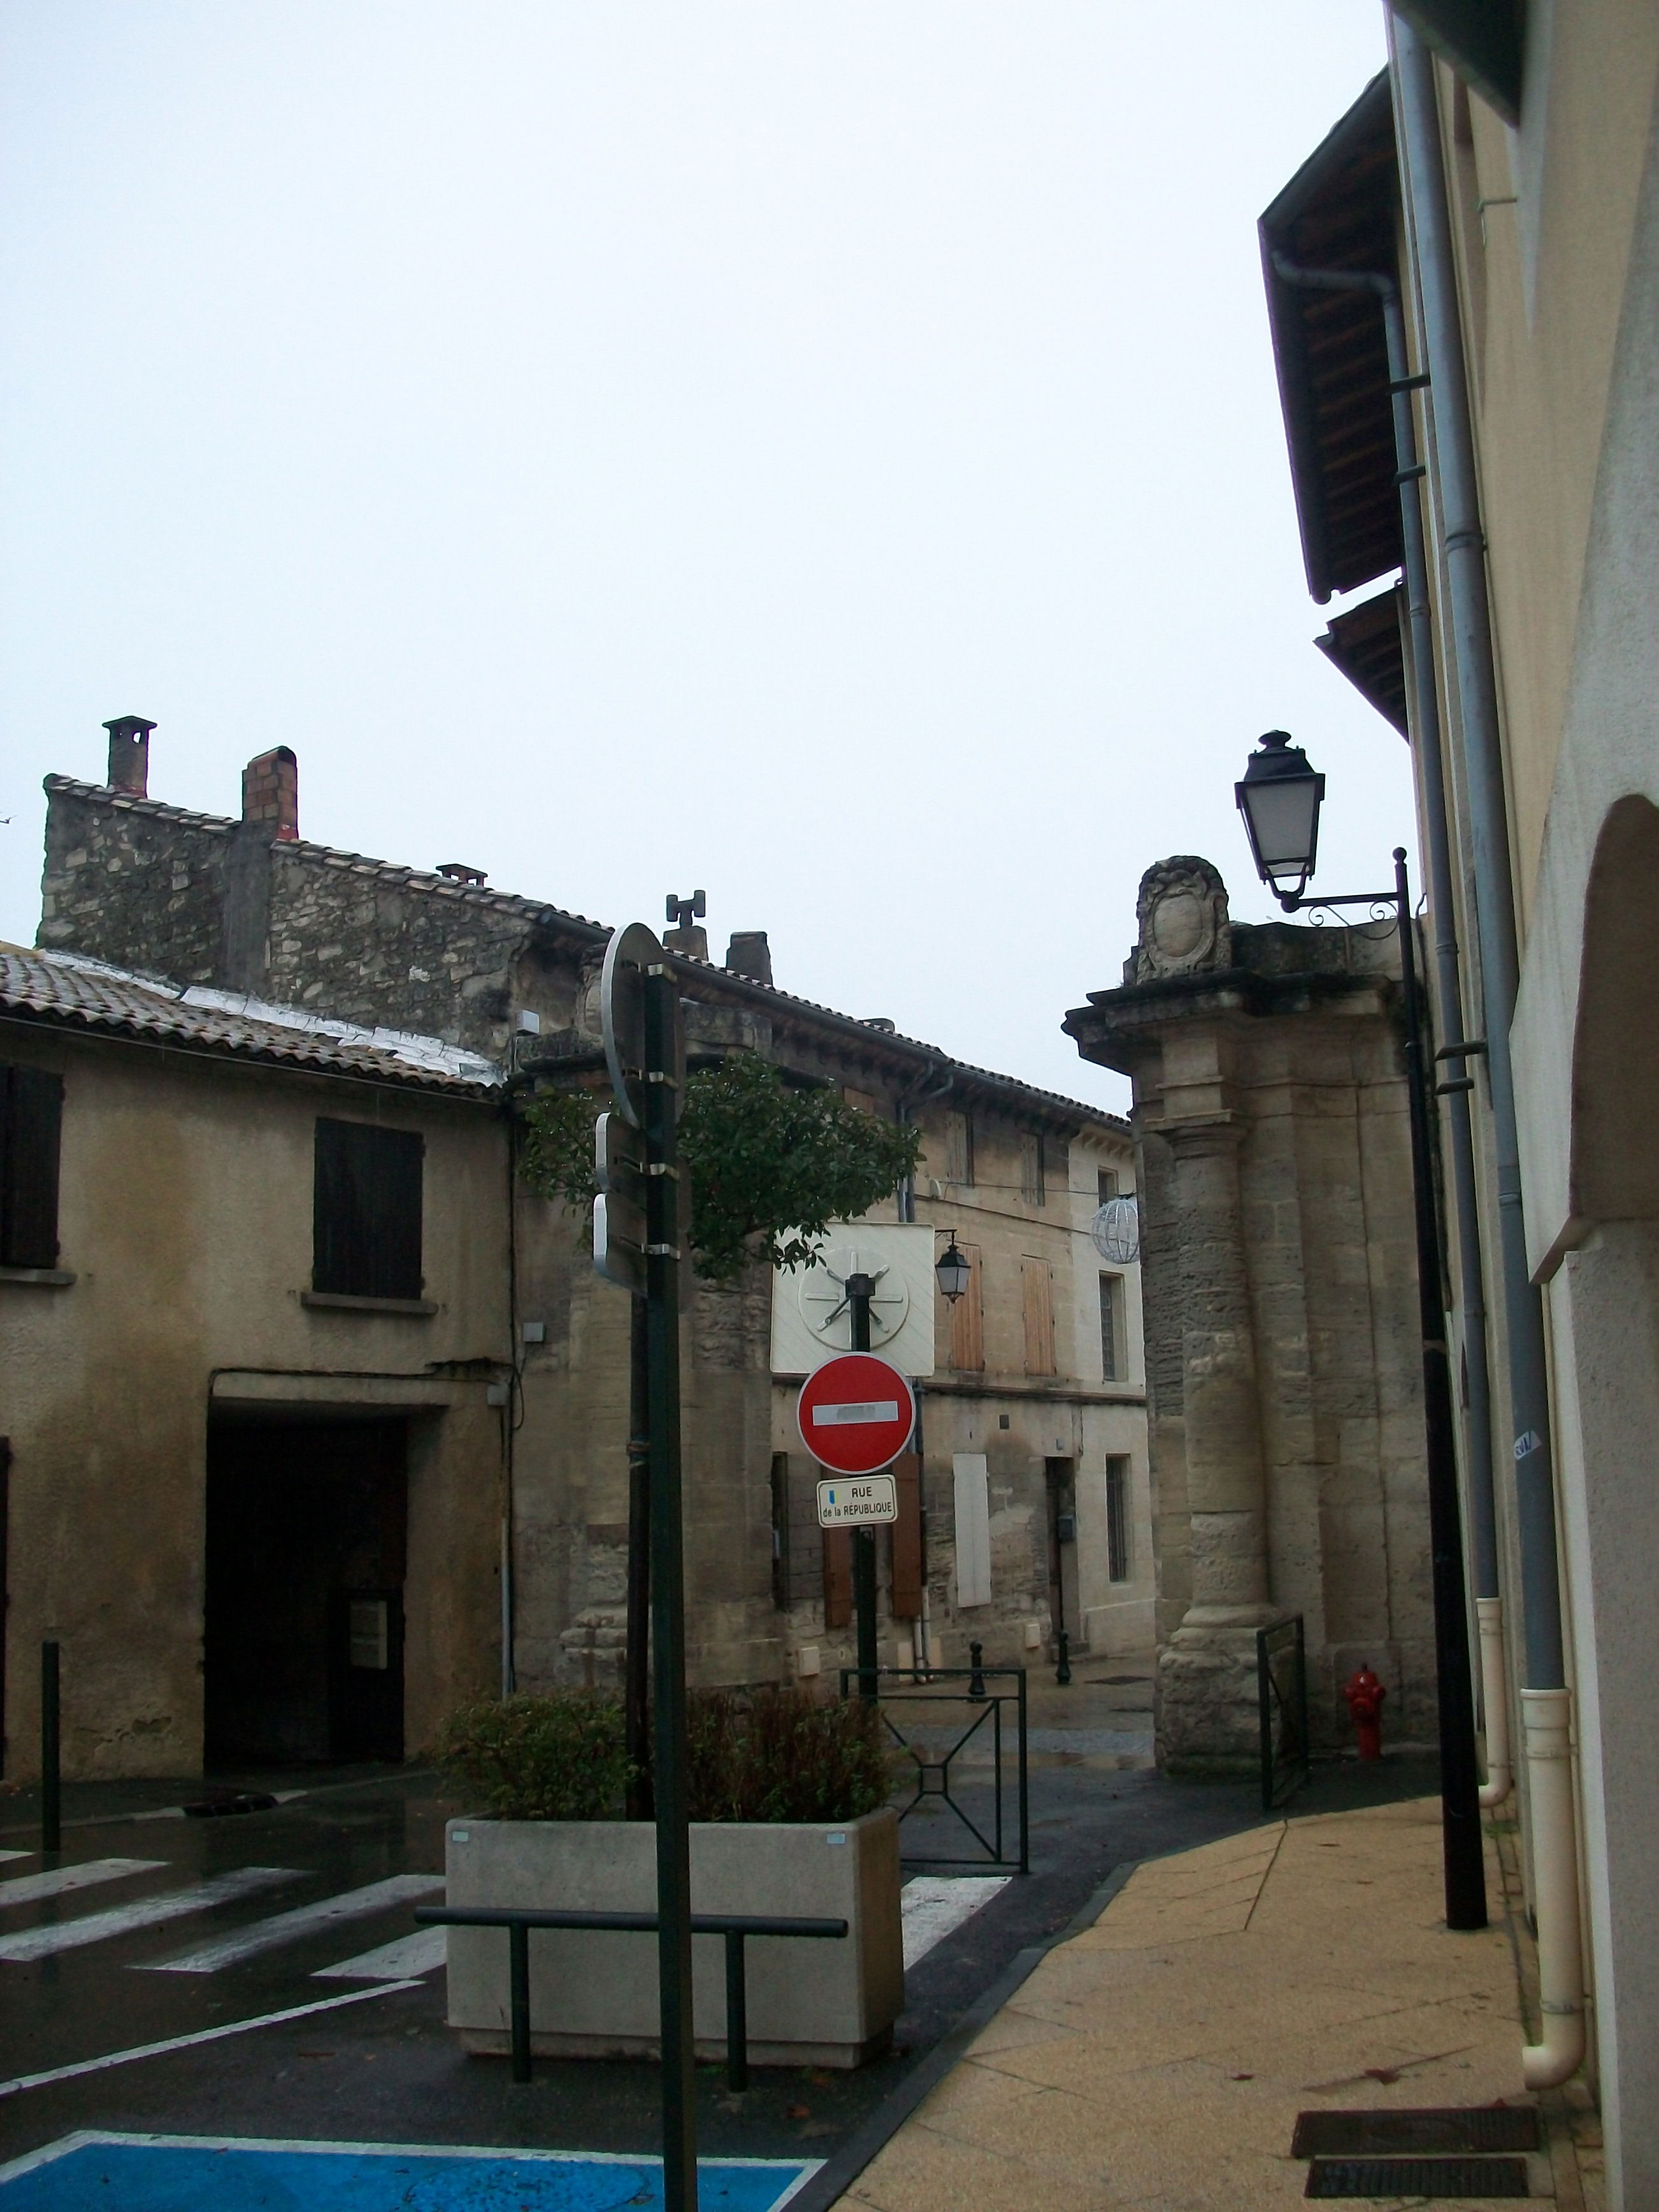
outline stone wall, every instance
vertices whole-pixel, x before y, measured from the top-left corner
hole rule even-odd
[[[1154,1522],[1158,1549],[1159,1755],[1171,1766],[1249,1765],[1256,1755],[1255,1632],[1284,1613],[1301,1613],[1308,1638],[1311,1723],[1316,1745],[1349,1740],[1339,1686],[1365,1659],[1389,1684],[1388,1727],[1394,1740],[1432,1740],[1435,1688],[1412,1179],[1394,925],[1233,927],[1218,875],[1204,862],[1182,858],[1149,872],[1140,893],[1141,936],[1121,988],[1095,994],[1066,1024],[1085,1055],[1132,1075],[1143,1211],[1143,1267]]]

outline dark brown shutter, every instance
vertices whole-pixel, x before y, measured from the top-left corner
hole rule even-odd
[[[417,1298],[422,1290],[422,1194],[424,1141],[420,1133],[378,1127],[372,1125],[319,1120],[316,1127],[313,1286],[316,1291],[367,1297]]]
[[[58,1075],[29,1066],[12,1066],[3,1069],[3,1144],[0,1147],[0,1263],[17,1267],[54,1268],[58,1256],[58,1227],[60,1145],[64,1085]]]
[[[891,1577],[890,1608],[894,1619],[915,1620],[921,1616],[923,1578],[923,1538],[920,1460],[915,1453],[902,1455],[891,1468],[896,1481],[897,1516],[891,1531]]]
[[[824,1622],[826,1631],[847,1627],[851,1623],[853,1610],[852,1565],[852,1531],[847,1528],[823,1530],[823,1546]]]

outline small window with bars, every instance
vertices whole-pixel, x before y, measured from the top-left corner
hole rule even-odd
[[[416,1299],[422,1294],[423,1139],[420,1133],[319,1118],[316,1125],[313,1200],[313,1291],[367,1297]]]
[[[1107,1540],[1109,1580],[1120,1583],[1132,1578],[1132,1534],[1129,1492],[1130,1462],[1127,1456],[1115,1455],[1108,1458],[1106,1472]]]
[[[0,1266],[25,1269],[55,1269],[58,1264],[59,1160],[64,1088],[61,1078],[47,1071],[23,1065],[0,1065]]]

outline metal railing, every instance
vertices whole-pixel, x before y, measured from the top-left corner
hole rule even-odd
[[[1309,1778],[1310,1760],[1305,1646],[1303,1616],[1291,1616],[1258,1631],[1256,1638],[1262,1808],[1270,1812],[1285,1802]]]
[[[522,2084],[532,2081],[529,1936],[532,1929],[656,1933],[659,1923],[657,1913],[435,1906],[415,1908],[414,1918],[422,1924],[506,1929],[508,1936],[510,2040],[513,2082]],[[750,1936],[845,1939],[850,1924],[843,1918],[696,1914],[690,1917],[692,1935],[718,1934],[725,1938],[726,2006],[726,2070],[728,2087],[735,2093],[749,2087],[745,1941]]]
[[[974,1665],[965,1668],[842,1668],[841,1696],[848,1697],[849,1685],[872,1683],[889,1734],[914,1765],[914,1792],[898,1809],[901,1824],[923,1803],[943,1805],[981,1847],[979,1855],[908,1850],[902,1854],[905,1864],[1030,1873],[1030,1847],[1027,1697],[1025,1669]],[[988,1764],[993,1803],[988,1837],[952,1790],[952,1767]],[[926,1718],[908,1721],[908,1733],[898,1725],[890,1709],[896,1702],[927,1708],[967,1707],[962,1720],[928,1731]],[[1012,1822],[1005,1809],[1011,1787],[1006,1773],[1004,1707],[1012,1707],[1014,1744]],[[1010,1826],[1018,1832],[1018,1856],[1009,1856],[1004,1849]],[[988,1681],[1012,1680],[1010,1690],[988,1689]],[[988,1743],[989,1760],[963,1756],[970,1748],[981,1754]],[[940,1689],[939,1684],[965,1682],[965,1689]]]

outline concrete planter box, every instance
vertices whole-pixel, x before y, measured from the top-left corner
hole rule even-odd
[[[843,1917],[850,1925],[845,1940],[750,1939],[746,1947],[750,2055],[756,2063],[853,2068],[884,2053],[904,2002],[897,1816],[884,1809],[844,1825],[694,1824],[690,1833],[693,1911]],[[547,1910],[654,1911],[655,1830],[649,1823],[461,1820],[447,1827],[447,1902],[452,1907],[526,1905]],[[534,1930],[530,1939],[532,2050],[549,2056],[655,2057],[659,2031],[656,1938],[653,1934]],[[451,1928],[447,1932],[448,2021],[470,2052],[506,2054],[509,2046],[507,1931]],[[694,1939],[694,2017],[699,2058],[725,2056],[724,1948],[718,1936]]]

